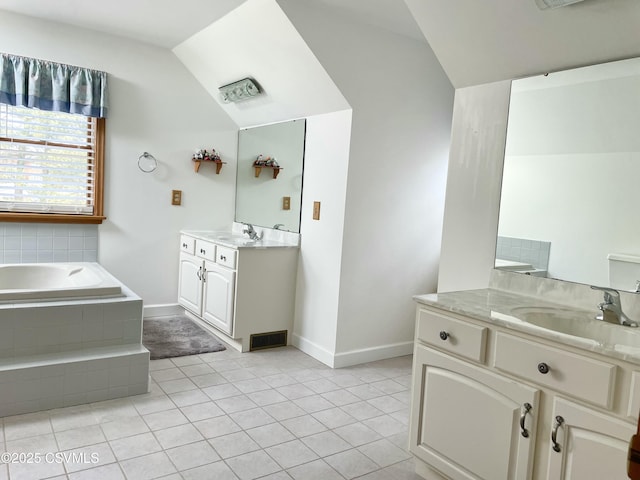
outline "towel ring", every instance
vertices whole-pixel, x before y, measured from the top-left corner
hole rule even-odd
[[[138,158],[138,167],[142,172],[146,173],[150,173],[154,171],[157,167],[158,163],[154,156],[148,153],[149,152],[145,152]]]

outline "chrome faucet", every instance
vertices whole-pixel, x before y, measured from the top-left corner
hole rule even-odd
[[[594,317],[598,320],[602,320],[611,323],[619,324],[625,326],[634,327],[638,327],[638,323],[631,320],[622,310],[620,296],[619,292],[614,289],[599,287],[595,286],[591,286],[592,289],[603,291],[604,295],[604,301],[596,306],[602,313]]]
[[[253,225],[247,223],[246,222],[244,230],[243,228],[243,233],[247,234],[251,240],[258,241],[262,239],[262,234],[258,234],[255,230],[253,226]]]

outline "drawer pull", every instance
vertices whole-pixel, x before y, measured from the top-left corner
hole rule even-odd
[[[561,447],[557,441],[557,435],[558,429],[562,426],[565,421],[563,417],[561,416],[556,416],[555,418],[556,422],[552,431],[551,436],[551,440],[553,445],[552,449],[556,452],[560,452],[561,451]]]
[[[220,260],[225,261],[227,260],[226,256],[222,255],[220,256]]]
[[[203,267],[201,266],[198,271],[197,274],[198,279],[201,280],[203,279],[202,273]]]
[[[546,363],[542,362],[540,363],[539,363],[537,367],[539,372],[542,374],[546,374],[550,371],[550,367]]]
[[[200,249],[200,253],[202,254],[206,254],[206,251],[204,249]]]
[[[446,341],[449,337],[450,336],[448,332],[444,331],[440,331],[439,336],[441,340]]]
[[[529,403],[527,402],[523,404],[523,410],[521,415],[520,420],[521,435],[526,438],[530,437],[529,436],[529,433],[525,426],[525,422],[526,416],[531,410],[533,406]]]
[[[188,246],[185,242],[184,244],[183,242],[182,247],[186,249]]]

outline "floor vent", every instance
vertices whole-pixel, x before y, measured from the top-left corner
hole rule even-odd
[[[285,346],[287,345],[287,330],[282,331],[270,332],[265,333],[253,334],[250,335],[250,351]]]

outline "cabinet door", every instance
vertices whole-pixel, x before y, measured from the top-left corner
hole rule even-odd
[[[410,429],[410,449],[415,455],[451,480],[522,480],[531,478],[536,429],[539,391],[535,389],[504,378],[425,347],[418,345],[414,356],[413,389]],[[522,432],[520,424],[522,416],[526,432]],[[525,415],[526,404],[530,405],[530,410]]]
[[[548,420],[552,423],[552,427],[559,452],[553,449],[553,440],[550,448],[547,479],[577,480],[594,479],[623,480],[628,478],[626,471],[627,451],[630,439],[637,432],[634,425],[557,397],[554,401],[554,416]],[[561,421],[556,420],[559,415]]]
[[[189,254],[181,253],[179,259],[179,282],[178,303],[195,314],[201,316],[202,283],[203,261]]]
[[[220,266],[212,262],[207,261],[205,264],[204,285],[203,302],[203,309],[202,318],[213,326],[232,336],[233,334],[233,318],[235,286],[235,271]]]

